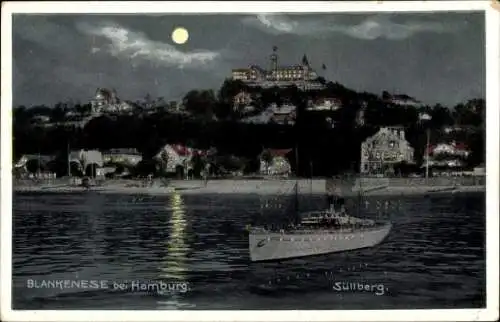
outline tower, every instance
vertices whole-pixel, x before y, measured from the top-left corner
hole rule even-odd
[[[273,46],[273,54],[270,56],[271,60],[271,71],[274,71],[276,74],[278,67],[278,62],[277,47],[275,46]]]
[[[301,61],[303,76],[302,76],[304,80],[309,80],[310,78],[310,72],[311,70],[307,56],[304,54]]]
[[[302,65],[305,67],[309,67],[309,62],[307,56],[304,54],[302,58]]]
[[[110,92],[110,102],[111,104],[115,104],[118,103],[117,95],[116,91],[117,90],[113,88]]]

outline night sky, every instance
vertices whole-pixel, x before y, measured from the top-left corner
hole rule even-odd
[[[256,64],[268,68],[273,46],[277,46],[280,64],[287,65],[300,63],[302,56],[307,53],[310,64],[326,79],[338,82],[352,89],[380,94],[383,90],[410,95],[428,104],[441,103],[450,106],[473,97],[485,97],[485,48],[484,13],[463,13],[344,14],[250,15],[13,15],[13,75],[14,105],[52,104],[71,99],[75,102],[88,103],[98,87],[115,88],[120,98],[128,100],[140,100],[148,93],[153,97],[163,97],[167,100],[179,100],[189,89],[218,89],[225,78],[230,76],[231,69]],[[178,25],[190,31],[187,44],[177,45],[171,40],[171,33]],[[328,69],[321,70],[324,63]]]

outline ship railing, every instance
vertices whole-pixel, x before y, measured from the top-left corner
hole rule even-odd
[[[358,225],[360,226],[352,225],[347,225],[343,227],[333,228],[319,228],[322,230],[314,229],[308,229],[292,228],[289,230],[273,230],[262,228],[253,228],[249,231],[252,233],[277,234],[278,233],[281,235],[289,234],[291,233],[295,235],[301,235],[322,234],[326,233],[329,234],[350,233],[362,231],[367,231],[375,229],[373,228],[378,228],[381,224],[374,223],[370,225]]]

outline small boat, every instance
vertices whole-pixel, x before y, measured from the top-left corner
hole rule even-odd
[[[298,222],[279,229],[269,229],[265,227],[249,227],[249,251],[251,261],[255,262],[287,259],[324,254],[353,250],[375,246],[386,238],[392,227],[391,222],[381,222],[353,217],[346,214],[345,210],[336,211],[331,207],[329,209],[309,212],[300,213]],[[298,209],[297,184],[295,190],[296,209]]]

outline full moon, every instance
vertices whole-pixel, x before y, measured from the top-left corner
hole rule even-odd
[[[186,43],[189,37],[189,33],[188,32],[185,28],[181,27],[178,27],[173,30],[171,37],[172,37],[172,41],[177,44],[182,44]]]

